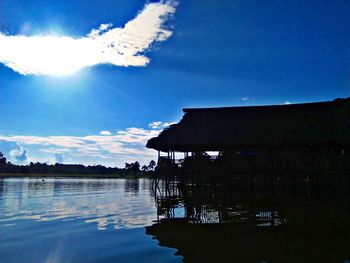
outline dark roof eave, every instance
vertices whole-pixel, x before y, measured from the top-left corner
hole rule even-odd
[[[303,103],[286,104],[274,105],[265,105],[251,106],[247,106],[215,107],[191,108],[183,108],[183,112],[187,113],[190,112],[198,112],[211,111],[209,112],[216,111],[239,110],[246,109],[250,110],[259,109],[263,110],[264,109],[288,108],[297,107],[319,106],[321,106],[327,104],[341,102],[350,101],[350,97],[346,98],[339,98],[332,101],[315,102]]]

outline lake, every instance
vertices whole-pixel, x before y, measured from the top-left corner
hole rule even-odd
[[[161,262],[350,262],[350,202],[346,193],[336,191],[315,194],[305,193],[283,195],[272,193],[250,194],[240,193],[224,187],[216,189],[202,187],[185,189],[167,188],[162,183],[154,192],[149,179],[109,179],[45,178],[0,178],[0,262]]]
[[[0,262],[120,262],[182,262],[182,256],[173,256],[177,250],[158,246],[158,241],[145,233],[145,226],[151,225],[157,214],[153,195],[150,189],[150,181],[146,179],[133,180],[115,179],[57,179],[45,178],[45,180],[28,178],[7,178],[0,181]]]

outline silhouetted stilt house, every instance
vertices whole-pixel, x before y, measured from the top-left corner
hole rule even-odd
[[[307,169],[344,170],[349,169],[350,133],[350,98],[324,102],[283,105],[213,108],[183,108],[185,114],[180,122],[165,129],[156,137],[149,140],[146,147],[158,150],[158,168],[183,169],[189,171],[216,171],[273,170],[303,170]],[[216,152],[216,156],[209,156],[207,152]],[[181,153],[181,159],[174,158]]]

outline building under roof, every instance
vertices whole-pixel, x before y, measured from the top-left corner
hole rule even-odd
[[[316,146],[348,149],[350,144],[350,98],[324,102],[283,105],[212,108],[201,108],[183,109],[185,114],[180,122],[165,129],[156,137],[149,140],[146,146],[153,149],[164,152],[185,152],[220,151],[238,149],[267,148],[290,148],[314,145]]]

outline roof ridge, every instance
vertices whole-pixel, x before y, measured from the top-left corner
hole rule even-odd
[[[265,105],[261,105],[241,106],[234,106],[214,107],[193,108],[183,108],[183,112],[198,111],[213,111],[220,110],[241,109],[249,109],[256,108],[260,109],[265,108],[286,107],[301,106],[313,106],[325,104],[330,104],[348,101],[350,102],[350,97],[346,97],[348,98],[337,98],[331,101],[311,102],[303,103],[285,104]]]

